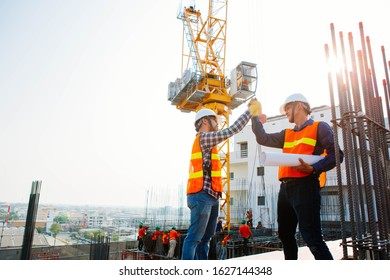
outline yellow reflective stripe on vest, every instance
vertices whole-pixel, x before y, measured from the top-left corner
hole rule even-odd
[[[191,155],[191,159],[198,159],[202,158],[202,153],[200,152],[196,152],[198,153],[194,153]]]
[[[295,142],[285,142],[284,144],[284,148],[292,148],[300,144],[306,144],[311,146],[315,146],[316,145],[316,141],[315,139],[307,138],[302,138],[302,139],[294,141]]]
[[[192,172],[189,174],[189,178],[191,179],[198,178],[202,178],[203,176],[203,170],[196,172]]]
[[[220,158],[218,154],[212,154],[211,157],[212,160],[220,160]]]
[[[211,176],[214,177],[221,177],[221,171],[211,171]]]

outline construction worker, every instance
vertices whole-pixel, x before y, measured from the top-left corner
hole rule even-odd
[[[195,260],[195,254],[197,259],[204,260],[208,259],[209,247],[210,241],[215,233],[219,209],[219,200],[223,190],[221,172],[221,163],[217,149],[217,145],[242,130],[248,122],[252,115],[256,115],[258,111],[259,102],[255,100],[251,100],[248,105],[249,109],[244,112],[230,127],[222,130],[218,130],[218,121],[216,113],[212,110],[208,109],[201,109],[196,113],[194,123],[197,133],[193,144],[190,165],[190,172],[187,187],[187,204],[190,210],[190,225],[183,246],[182,260]]]
[[[246,214],[247,219],[247,223],[250,228],[254,227],[253,226],[253,216],[252,209],[249,209]]]
[[[264,234],[265,232],[265,227],[264,229],[263,225],[261,221],[258,221],[258,223],[256,227],[256,231],[261,234]]]
[[[223,220],[219,218],[217,224],[216,228],[216,232],[221,232],[223,228],[222,221]]]
[[[244,254],[246,257],[249,253],[248,246],[249,238],[252,237],[252,233],[250,228],[247,224],[245,219],[243,219],[240,227],[239,228],[239,235],[240,233],[243,239],[243,248]]]
[[[334,168],[336,163],[334,135],[332,129],[327,123],[320,121],[314,121],[308,117],[311,112],[310,104],[305,96],[297,92],[287,97],[280,109],[281,114],[286,115],[290,123],[295,123],[294,129],[285,129],[277,133],[269,134],[265,132],[263,125],[258,116],[252,118],[252,129],[256,137],[257,143],[266,146],[283,149],[283,153],[322,155],[326,150],[326,155],[322,160],[310,165],[299,158],[300,166],[280,166],[278,178],[281,182],[277,206],[278,235],[283,245],[285,259],[298,259],[298,249],[295,237],[297,225],[304,240],[315,258],[321,260],[329,260],[334,259],[322,237],[320,214],[321,199],[319,178],[320,174]],[[343,162],[343,154],[337,144],[340,154],[340,161]]]
[[[228,233],[224,238],[221,243],[221,250],[220,254],[219,259],[222,260],[226,259],[227,247],[227,241],[230,240],[233,232],[231,231],[232,230],[228,231]]]
[[[144,242],[143,243],[144,239],[144,238],[146,234],[146,227],[143,226],[143,223],[141,223],[139,224],[138,235],[138,250],[141,251],[143,250]]]
[[[164,232],[162,236],[163,252],[165,256],[167,256],[169,248],[169,232],[168,230],[164,230]]]
[[[177,242],[178,237],[179,239],[180,234],[181,233],[177,232],[175,227],[173,226],[169,234],[169,249],[167,257],[170,259],[172,259],[174,256],[176,246]]]
[[[152,245],[151,252],[152,254],[156,254],[156,247],[157,241],[160,235],[163,235],[163,233],[164,232],[160,231],[160,227],[158,226],[156,226],[155,230],[152,236]]]

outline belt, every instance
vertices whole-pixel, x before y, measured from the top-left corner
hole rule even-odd
[[[285,184],[297,182],[307,180],[314,179],[318,179],[318,176],[308,176],[306,177],[290,178],[284,178],[280,180],[281,182]]]
[[[280,181],[285,184],[286,184],[295,182],[299,179],[295,178],[285,178]]]

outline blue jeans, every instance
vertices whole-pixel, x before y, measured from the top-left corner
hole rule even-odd
[[[326,244],[323,240],[322,235],[320,215],[321,198],[319,180],[315,177],[311,176],[295,180],[286,183],[282,182],[278,198],[277,212],[278,214],[278,225],[279,237],[282,242],[285,258],[295,260],[298,258],[298,249],[295,236],[297,226],[299,223],[299,229],[303,239],[306,243],[316,260],[332,260],[333,258]]]
[[[219,260],[225,260],[226,258],[227,249],[226,245],[222,245],[221,247],[221,251],[220,255]]]
[[[201,260],[207,260],[208,258],[210,240],[214,236],[219,212],[219,199],[214,198],[205,192],[202,191],[198,193],[187,195],[187,204],[190,210],[190,225],[185,239],[183,244],[182,253],[182,260],[192,260],[196,259]]]

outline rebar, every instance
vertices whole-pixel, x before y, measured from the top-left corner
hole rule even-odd
[[[359,22],[361,49],[356,52],[354,45],[352,33],[348,34],[351,70],[348,69],[347,52],[344,44],[343,33],[340,32],[341,59],[344,64],[333,72],[328,72],[329,91],[331,100],[333,129],[335,134],[335,144],[339,141],[337,130],[341,127],[341,137],[345,158],[345,179],[342,178],[341,163],[336,162],[339,197],[343,252],[344,259],[348,259],[347,247],[352,247],[353,253],[353,259],[389,259],[389,219],[390,215],[389,198],[389,167],[389,136],[390,132],[386,127],[385,115],[382,100],[378,86],[370,38],[364,34],[363,22]],[[387,106],[387,114],[389,118],[388,75],[384,48],[382,45],[382,55],[385,67],[386,78],[383,82],[384,95]],[[339,60],[339,55],[334,26],[331,23],[331,35],[334,59]],[[334,86],[338,95],[340,118],[336,117],[335,93]],[[325,53],[328,64],[330,60],[329,49],[326,44]],[[347,242],[346,223],[350,225],[351,232]],[[348,207],[344,207],[344,199],[346,195]],[[336,85],[333,84],[333,75],[336,79]]]
[[[342,242],[345,243],[346,241],[345,218],[344,199],[342,195],[342,188],[341,190],[342,185],[341,168],[340,153],[338,149],[335,149],[336,165],[337,182],[338,190],[338,198],[340,210],[340,220],[341,234]],[[334,97],[333,85],[332,74],[330,70],[328,73],[328,80],[330,93],[331,107],[332,119],[335,121],[332,121],[333,125],[334,137],[334,142],[337,143],[338,141],[338,133],[336,117],[336,113]],[[329,50],[329,46],[325,43],[325,54],[328,63],[330,58]],[[343,247],[343,258],[347,258],[348,256],[346,247]],[[334,26],[331,24],[331,28]]]

